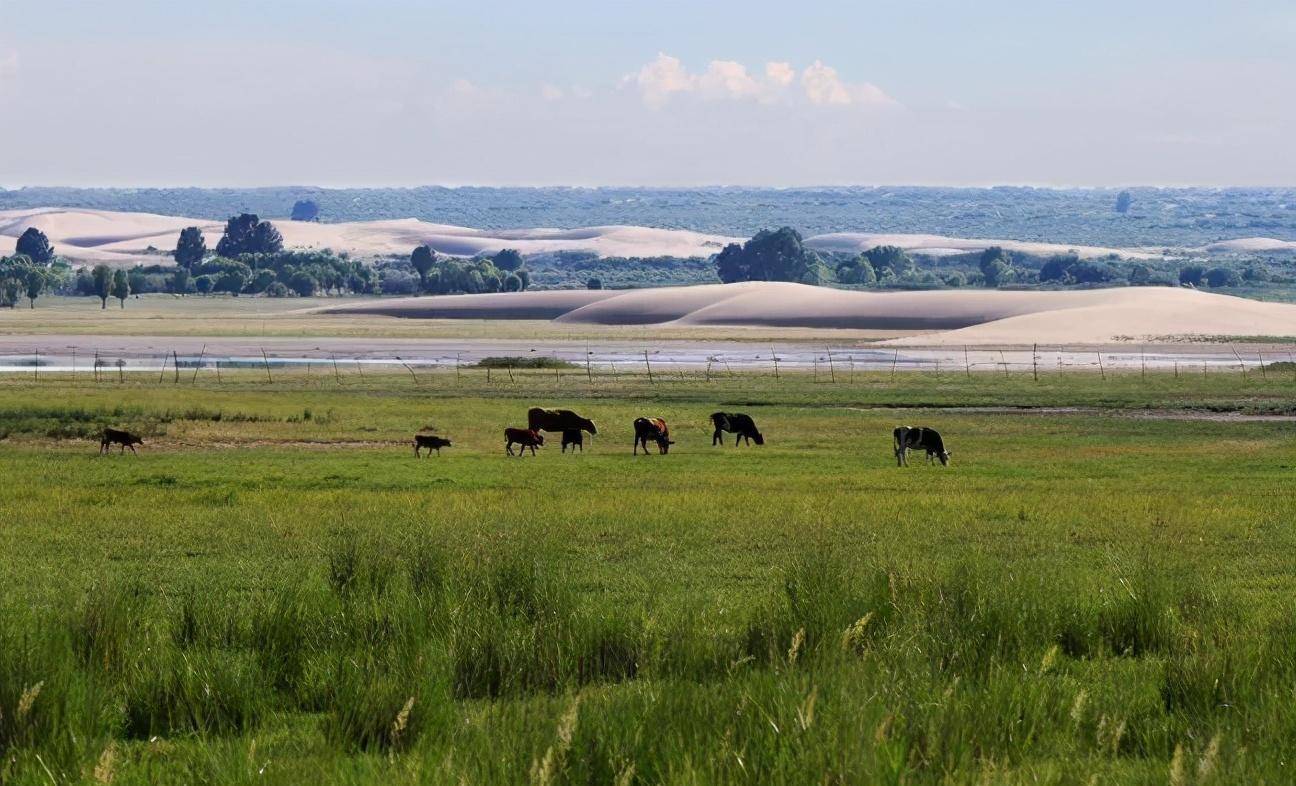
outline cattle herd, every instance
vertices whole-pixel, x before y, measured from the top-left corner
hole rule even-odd
[[[537,448],[545,444],[544,432],[561,434],[563,454],[570,447],[574,454],[578,448],[583,452],[585,433],[598,434],[594,422],[566,409],[547,409],[536,407],[528,410],[526,427],[505,428],[504,435],[506,455],[523,457],[528,449],[534,457]],[[929,464],[937,460],[944,466],[949,464],[950,455],[939,432],[927,427],[899,426],[893,430],[893,447],[898,466],[907,466],[909,450],[924,451]],[[714,428],[712,446],[722,445],[726,433],[735,434],[735,448],[742,443],[764,445],[764,438],[751,417],[742,413],[715,412],[709,418]],[[638,455],[640,447],[647,456],[650,444],[655,444],[659,454],[666,454],[675,442],[671,439],[669,426],[663,418],[639,417],[632,422],[634,437],[632,455]],[[135,454],[135,445],[143,445],[143,440],[128,431],[106,428],[101,437],[100,454],[109,452],[112,445],[120,445],[122,454],[128,448]],[[439,456],[442,448],[453,446],[451,440],[433,435],[416,434],[412,445],[417,458],[435,451]]]

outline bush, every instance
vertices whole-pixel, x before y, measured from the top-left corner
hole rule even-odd
[[[1230,268],[1220,267],[1216,267],[1209,270],[1205,276],[1206,283],[1212,288],[1231,287],[1236,287],[1242,285],[1242,279],[1238,272]]]

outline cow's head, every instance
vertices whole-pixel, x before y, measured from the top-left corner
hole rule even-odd
[[[949,451],[941,451],[938,455],[940,461],[943,466],[948,466],[950,460],[951,454]]]
[[[751,437],[757,445],[764,445],[764,439],[762,434],[759,431],[751,433]]]
[[[451,440],[449,439],[443,439],[442,442],[443,446],[448,447],[453,446]]]
[[[129,435],[127,439],[128,444],[132,444],[143,445],[144,441],[140,437],[133,435]]]
[[[584,419],[582,418],[580,422],[582,430],[588,431],[591,435],[595,435],[597,433],[597,429],[592,420]]]
[[[675,441],[664,437],[660,437],[656,440],[661,453],[665,454],[669,452],[669,446],[675,444]]]
[[[531,434],[536,444],[543,446],[544,442],[544,436],[540,432],[536,430],[532,430]]]

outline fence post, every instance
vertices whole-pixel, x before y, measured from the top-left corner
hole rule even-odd
[[[460,382],[460,362],[461,352],[456,352],[455,375],[456,386],[458,386]]]
[[[1141,373],[1141,377],[1144,381],[1146,378],[1146,369],[1145,346],[1141,346],[1140,349]]]
[[[1100,369],[1101,378],[1105,381],[1105,370],[1102,359],[1102,354],[1100,350],[1097,353],[1098,362]]]
[[[1038,343],[1033,344],[1032,357],[1032,368],[1034,381],[1038,382]]]
[[[180,378],[178,360],[178,353],[173,348],[173,356],[174,384],[178,384]]]
[[[1246,370],[1245,363],[1240,356],[1232,343],[1229,344],[1230,348],[1235,357],[1239,362],[1244,383],[1246,379]]]
[[[968,349],[966,345],[964,345],[965,365],[965,371],[966,375],[969,380],[971,379],[970,367],[970,363]]]
[[[215,362],[215,369],[218,380],[218,384],[222,384],[222,381],[220,369],[220,361],[218,357]]]
[[[75,382],[77,352],[75,346],[71,347],[72,353],[72,369],[73,381]]]
[[[94,352],[93,371],[94,379],[97,384],[100,380],[100,360],[98,351],[96,348]]]
[[[774,346],[771,346],[771,353],[772,359],[774,366],[774,372],[776,380],[779,380],[780,376],[777,353]]]
[[[830,381],[835,385],[835,370],[831,348],[827,346],[826,347],[827,356],[830,370]]]
[[[591,352],[588,345],[586,347],[586,358],[587,380],[592,386],[592,379]]]
[[[262,346],[261,348],[261,352],[263,356],[263,361],[268,380],[271,384],[273,382],[270,367],[268,360],[268,356],[266,352]]]
[[[1267,370],[1266,370],[1262,351],[1257,350],[1260,366],[1262,376],[1262,380],[1267,381]]]
[[[34,349],[34,363],[33,367],[34,371],[34,377],[35,381],[39,381],[39,367],[40,363],[39,354],[39,348]]]
[[[335,373],[335,382],[340,385],[341,383],[340,374],[340,370],[337,362],[335,353],[331,353],[331,357],[332,363]]]
[[[201,349],[199,358],[195,364],[195,368],[192,380],[192,384],[196,384],[197,379],[201,364],[205,355],[205,342]]]
[[[648,351],[645,349],[643,353],[644,357],[650,384],[655,384],[650,363]]]
[[[890,375],[890,381],[894,382],[895,375],[896,371],[896,367],[898,362],[898,349],[895,349],[894,352]]]
[[[1001,364],[1003,368],[1004,377],[1007,378],[1009,374],[1008,369],[1008,365],[1005,358],[1004,351],[1001,349],[999,353],[1001,357]]]
[[[165,369],[167,359],[167,355],[165,353],[162,359],[160,371],[159,376],[159,385],[164,381]]]

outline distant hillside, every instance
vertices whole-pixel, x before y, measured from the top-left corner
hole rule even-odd
[[[1115,212],[1116,189],[950,188],[886,187],[774,189],[504,188],[321,189],[312,187],[277,187],[253,189],[98,189],[30,188],[0,191],[0,210],[56,206],[218,219],[243,211],[286,220],[296,200],[311,199],[319,205],[321,222],[339,222],[416,218],[427,222],[494,230],[528,227],[570,228],[609,225],[629,225],[688,230],[744,238],[765,227],[795,226],[808,236],[838,232],[914,233],[1116,247],[1196,247],[1223,240],[1256,236],[1296,242],[1296,189],[1130,189],[1133,199],[1127,215]]]

